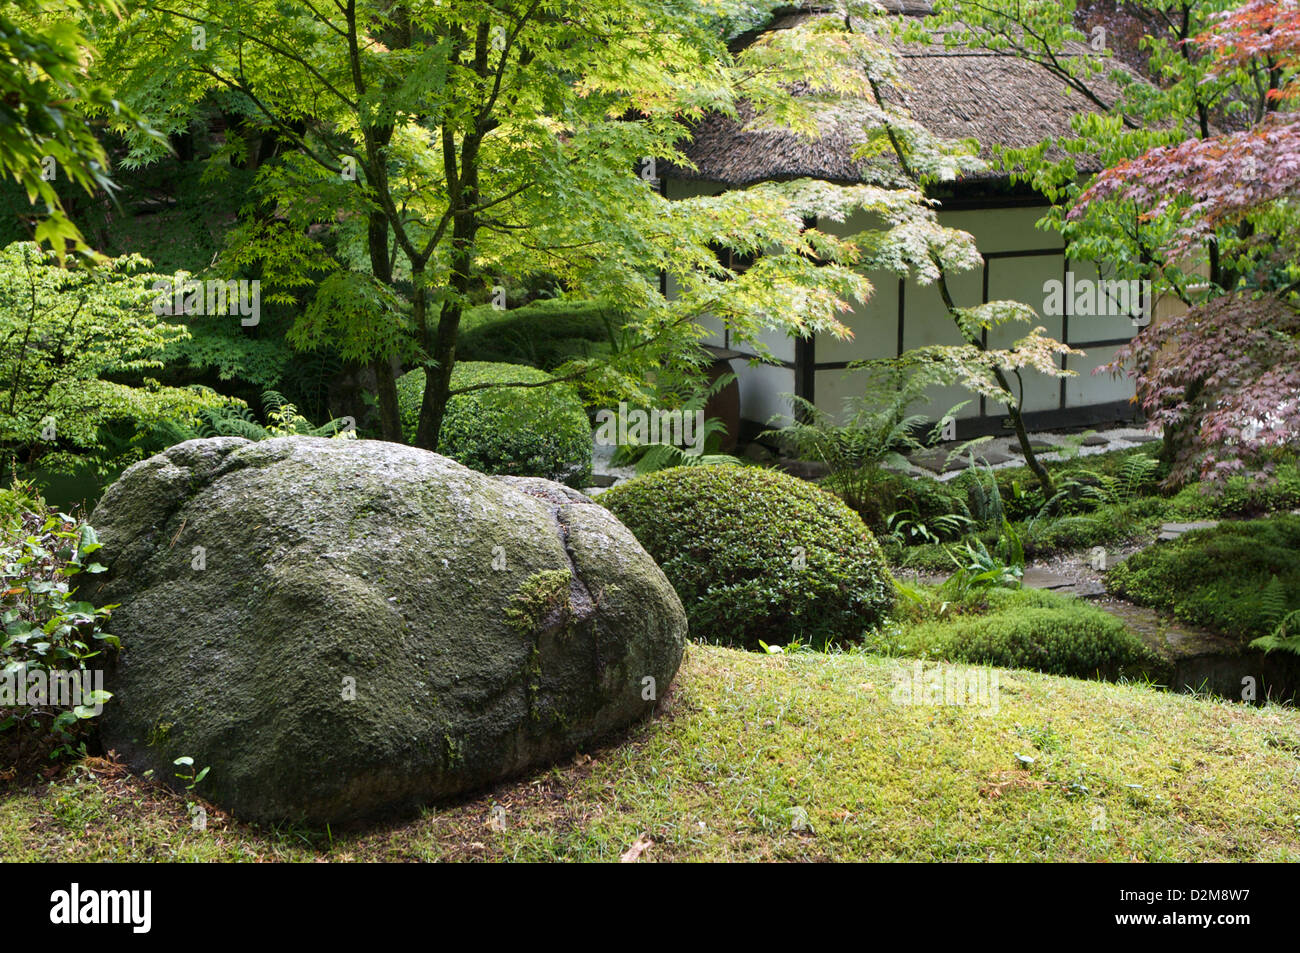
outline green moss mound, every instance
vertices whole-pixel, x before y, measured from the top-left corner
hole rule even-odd
[[[1260,516],[1269,512],[1294,509],[1300,505],[1300,470],[1292,461],[1277,466],[1270,480],[1263,482],[1253,481],[1243,476],[1232,476],[1220,486],[1193,484],[1184,488],[1169,500],[1166,509],[1167,518],[1177,520],[1192,520],[1241,516]]]
[[[638,478],[607,491],[599,497],[657,561],[682,599],[694,639],[749,648],[798,641],[816,646],[857,638],[883,621],[893,606],[893,586],[878,544],[861,519],[838,498],[802,480],[767,469],[726,466],[695,466],[669,469]]]
[[[579,487],[586,485],[591,473],[591,428],[577,392],[565,384],[535,387],[494,387],[451,397],[440,436],[439,452],[479,471],[492,474],[541,477]],[[470,362],[459,362],[452,373],[452,389],[480,384],[541,383],[552,379],[545,372],[521,365]],[[406,440],[413,441],[427,375],[423,368],[415,368],[397,380],[399,407]]]
[[[1226,522],[1213,529],[1196,531],[1138,552],[1106,574],[1108,587],[1114,592],[1140,604],[1170,612],[1180,621],[1244,639],[1266,636],[1284,613],[1300,606],[1300,515],[1282,514],[1265,519]]]
[[[928,620],[890,634],[888,649],[894,654],[1033,670],[1057,675],[1111,678],[1157,672],[1162,663],[1119,619],[1099,609],[1069,597],[1033,590],[992,590],[982,595],[982,612],[953,619]]]

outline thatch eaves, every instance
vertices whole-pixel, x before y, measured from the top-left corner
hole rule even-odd
[[[972,48],[945,48],[942,33],[934,31],[929,45],[901,44],[899,84],[883,94],[887,101],[894,95],[917,122],[942,139],[976,139],[986,160],[995,146],[1021,148],[1071,132],[1071,117],[1098,107],[1045,68],[1011,54]],[[817,138],[753,123],[753,111],[742,104],[737,117],[711,115],[690,126],[690,141],[683,150],[697,168],[668,167],[664,173],[671,177],[700,179],[739,188],[759,181],[810,177],[845,183],[884,183],[893,176],[881,160],[855,161],[852,156],[865,139],[867,105],[849,100],[816,108],[821,132]],[[770,30],[790,29],[822,13],[803,11],[778,16],[767,28],[737,37],[734,45],[743,46]],[[931,9],[925,0],[891,0],[890,10],[903,16],[925,16]],[[1118,92],[1111,81],[1097,80],[1089,83],[1110,99]],[[967,181],[1005,178],[991,171],[967,177]],[[1064,56],[1083,54],[1083,49],[1063,51]]]

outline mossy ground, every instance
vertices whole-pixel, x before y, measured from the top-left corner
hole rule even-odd
[[[255,830],[211,811],[207,831],[193,831],[184,800],[100,760],[89,760],[36,787],[0,795],[0,856],[8,860],[614,860],[647,837],[641,860],[1033,860],[1072,861],[1297,860],[1300,852],[1300,712],[1275,706],[1252,707],[1125,685],[1000,670],[998,710],[897,704],[890,697],[901,662],[863,654],[762,655],[692,644],[664,711],[624,740],[418,818],[359,831]]]

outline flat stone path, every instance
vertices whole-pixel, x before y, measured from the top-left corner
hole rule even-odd
[[[1159,436],[1136,427],[1122,426],[1100,430],[1083,437],[1057,432],[1034,432],[1029,434],[1030,444],[1041,461],[1062,460],[1061,450],[1077,445],[1077,454],[1081,457],[1125,449],[1160,440]],[[951,441],[913,453],[908,459],[913,467],[944,479],[950,479],[970,464],[968,456],[964,455],[951,461],[947,460],[948,454],[961,445],[962,441]],[[992,469],[1023,466],[1025,462],[1017,438],[1012,435],[997,437],[980,445],[974,451],[977,461],[986,461]]]
[[[1160,533],[1156,541],[1168,541],[1176,539],[1185,533],[1197,530],[1211,529],[1220,524],[1218,520],[1203,521],[1182,523],[1166,523],[1162,524]]]
[[[1077,574],[1069,574],[1031,564],[1025,567],[1022,583],[1026,588],[1043,589],[1088,598],[1104,594],[1106,590],[1104,584],[1098,579],[1084,578]]]

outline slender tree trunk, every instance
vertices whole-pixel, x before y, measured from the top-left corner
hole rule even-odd
[[[450,392],[451,379],[455,364],[455,353],[460,321],[471,280],[472,248],[475,228],[472,220],[464,223],[458,221],[454,229],[450,293],[444,301],[440,311],[436,335],[427,349],[433,358],[433,365],[428,368],[416,441],[416,445],[429,450],[437,450]],[[424,289],[421,283],[416,290],[416,319],[427,340],[430,335]]]
[[[1001,367],[993,367],[993,374],[1000,388],[1007,396],[1006,403],[1008,414],[1027,465],[1038,481],[1048,500],[1055,495],[1054,482],[1050,474],[1038,459],[1031,444],[1018,399],[1011,387],[1005,372]],[[939,275],[937,286],[945,306],[955,321],[959,313],[946,282],[946,270],[935,260]],[[981,337],[968,338],[968,342],[982,350],[988,349]]]
[[[423,398],[417,445],[430,450],[436,450],[439,444],[441,429],[450,395],[451,378],[455,363],[455,346],[463,308],[460,302],[447,301],[441,310],[435,343],[433,350],[436,366],[429,368]]]
[[[1017,399],[1009,384],[1005,372],[1000,368],[994,368],[993,372],[998,385],[1007,395],[1006,403],[1026,464],[1037,479],[1049,500],[1054,494],[1054,484],[1050,475],[1032,449]],[[914,172],[906,151],[896,132],[892,122],[886,121],[884,127],[894,153],[902,170],[918,190],[922,190],[920,179]],[[946,282],[946,271],[935,256],[931,258],[938,271],[937,287],[945,307],[959,327],[957,307]],[[869,77],[868,81],[877,103],[884,104],[879,82]],[[988,350],[981,337],[967,340],[981,350]],[[851,23],[845,22],[851,30]]]
[[[462,147],[458,185],[452,195],[455,211],[452,228],[449,285],[449,293],[443,300],[435,339],[429,347],[430,331],[422,271],[413,270],[416,292],[414,315],[417,327],[434,362],[428,369],[416,441],[417,446],[430,450],[438,448],[455,362],[455,351],[461,317],[472,280],[473,250],[478,228],[478,216],[474,210],[479,201],[479,185],[477,153],[482,134],[480,129],[465,139]],[[486,34],[484,29],[480,38],[480,48]],[[456,178],[449,174],[448,181]]]
[[[1019,405],[1009,401],[1007,405],[1009,415],[1027,466],[1038,480],[1048,499],[1055,495],[1054,484],[1050,474],[1038,459],[1032,447]],[[994,372],[999,385],[1010,397],[1012,392],[1004,372],[998,367]]]
[[[393,442],[404,442],[400,418],[395,380],[390,355],[377,355],[372,365],[375,372],[382,439]],[[387,218],[381,211],[370,212],[368,223],[368,248],[373,276],[379,281],[391,287],[392,277]]]
[[[404,442],[397,399],[395,380],[391,360],[387,356],[376,359],[371,365],[377,381],[377,395],[383,439],[392,442]]]

